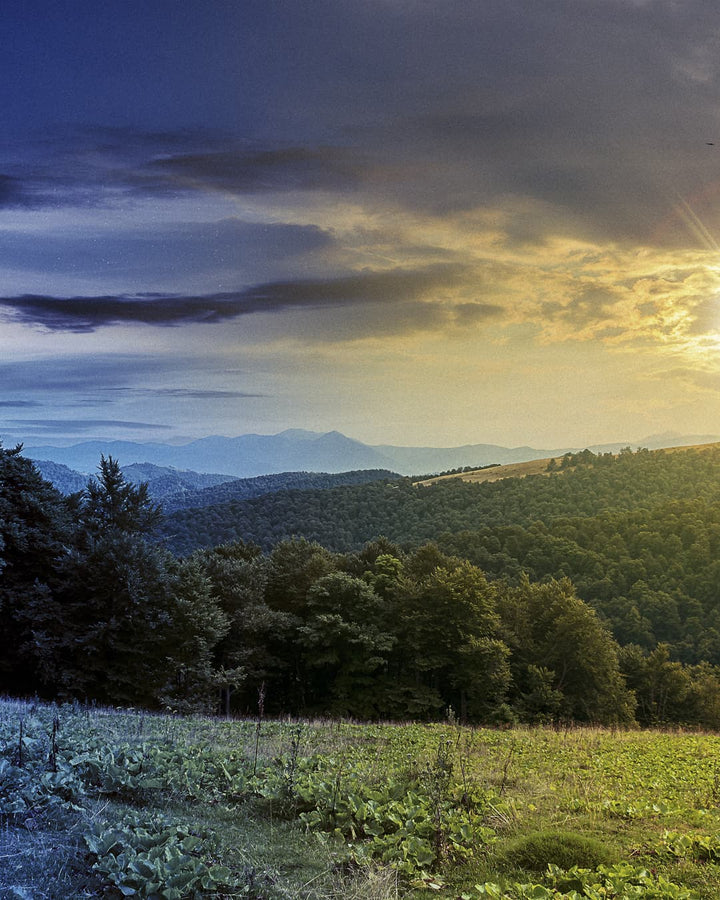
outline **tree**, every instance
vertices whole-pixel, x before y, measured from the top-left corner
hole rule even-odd
[[[397,638],[387,628],[384,602],[364,580],[341,572],[333,572],[318,579],[308,592],[307,601],[309,615],[298,631],[303,650],[306,671],[314,673],[310,705],[322,711],[368,717],[376,716],[380,711],[383,698],[378,695],[376,678],[386,669],[389,654]]]
[[[309,679],[298,631],[309,615],[307,600],[309,590],[317,580],[337,569],[338,560],[318,543],[299,538],[282,541],[274,547],[269,557],[265,597],[267,605],[271,610],[284,614],[283,623],[277,634],[272,636],[269,647],[286,662],[281,679],[276,688],[284,703],[287,711],[297,713],[304,709],[308,700],[306,691]]]
[[[211,674],[211,652],[226,630],[226,623],[199,576],[191,568],[179,566],[171,553],[149,543],[145,536],[160,512],[148,498],[146,485],[136,487],[126,482],[115,459],[102,457],[99,476],[79,499],[75,546],[62,559],[61,577],[51,605],[46,597],[28,605],[35,623],[34,637],[45,681],[62,696],[91,698],[104,702],[154,707],[170,701],[176,708],[200,690],[193,702],[202,706]]]
[[[563,717],[583,722],[618,723],[633,721],[634,697],[627,688],[619,668],[617,645],[594,611],[578,598],[570,581],[566,579],[535,585],[525,577],[517,588],[508,588],[500,593],[499,607],[507,642],[512,652],[511,662],[514,700],[520,706],[537,685],[537,673],[542,670],[545,687],[562,694],[562,704],[557,713]]]
[[[645,653],[642,648],[631,644],[620,650],[620,663],[628,685],[634,691],[637,701],[639,722],[646,725],[656,725],[671,721],[687,721],[685,705],[692,686],[689,673],[680,662],[670,660],[669,645],[661,643],[649,653]]]
[[[106,457],[102,454],[100,463],[98,476],[90,480],[84,493],[82,508],[85,528],[93,535],[101,535],[108,530],[147,535],[158,525],[162,515],[160,506],[152,502],[149,496],[147,483],[134,485],[126,481],[118,462],[112,456]]]
[[[36,638],[36,631],[44,617],[50,621],[54,618],[57,592],[61,583],[64,561],[71,552],[75,539],[74,517],[75,500],[64,497],[42,478],[32,463],[21,455],[22,445],[8,451],[0,446],[0,690],[17,694],[36,692],[42,685],[43,651]]]
[[[230,631],[230,622],[214,595],[210,579],[196,558],[178,562],[172,569],[173,608],[171,634],[166,651],[170,654],[167,658],[168,670],[165,682],[159,694],[159,700],[164,707],[183,713],[199,712],[206,713],[217,710],[218,691],[239,683],[244,677],[243,669],[226,670],[218,661],[217,647]]]
[[[199,565],[209,581],[214,601],[227,619],[228,630],[215,649],[215,663],[218,669],[231,675],[222,685],[222,706],[227,715],[233,707],[248,712],[250,704],[262,684],[268,685],[268,706],[279,712],[287,712],[279,703],[281,691],[273,689],[285,668],[285,641],[290,621],[289,615],[283,611],[271,609],[265,599],[268,576],[269,564],[256,545],[237,541],[196,553],[191,559]],[[233,700],[232,695],[235,690],[240,690]]]
[[[416,580],[408,579],[398,601],[401,639],[398,649],[404,656],[404,668],[412,673],[412,678],[435,691],[441,706],[453,705],[463,718],[484,719],[502,704],[509,679],[507,662],[508,650],[500,636],[500,622],[495,603],[495,591],[479,569],[469,563],[440,556],[431,548],[419,554],[417,572],[426,573],[432,558],[443,562]]]

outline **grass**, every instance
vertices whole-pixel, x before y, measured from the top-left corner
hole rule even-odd
[[[507,847],[501,859],[510,868],[543,873],[551,863],[566,870],[576,866],[594,869],[601,865],[611,865],[619,861],[618,852],[597,838],[568,831],[545,830],[524,835],[515,840]]]
[[[416,485],[425,486],[456,479],[472,483],[487,483],[494,482],[509,478],[521,478],[531,475],[549,475],[548,466],[553,459],[556,464],[555,474],[560,474],[573,469],[561,469],[562,456],[559,456],[508,464],[435,477],[416,482]],[[700,452],[717,448],[720,444],[716,443],[711,443],[664,448],[651,452],[662,453],[670,453],[683,452],[691,450]]]
[[[438,476],[417,482],[416,485],[423,486],[444,482],[448,480],[457,479],[473,483],[484,483],[494,482],[508,478],[521,478],[529,475],[548,474],[547,468],[552,458],[545,458],[523,462],[514,463],[447,475]],[[561,456],[554,459],[559,467]],[[558,472],[563,471],[558,468]]]
[[[197,867],[197,888],[181,896],[380,900],[427,896],[429,891],[449,898],[482,896],[474,885],[491,882],[509,885],[543,881],[546,864],[592,868],[617,860],[658,874],[708,900],[720,895],[720,736],[707,734],[591,729],[472,729],[449,725],[364,725],[348,722],[263,722],[258,738],[255,722],[152,716],[141,712],[53,708],[10,702],[0,706],[0,823],[0,899],[9,900],[121,896],[118,885],[130,867],[131,852],[121,845],[152,819],[187,831],[198,848],[180,856]],[[87,833],[107,834],[125,835],[105,857],[97,857],[86,840]],[[382,807],[400,823],[373,837],[372,810]],[[50,725],[59,715],[58,773],[49,773]],[[212,873],[220,886],[202,893],[201,873]],[[20,721],[23,725],[23,766],[18,766]],[[402,846],[395,839],[405,829],[409,836]],[[231,874],[234,887],[223,886]]]

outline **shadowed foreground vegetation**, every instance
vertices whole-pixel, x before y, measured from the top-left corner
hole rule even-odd
[[[208,896],[325,900],[439,896],[469,900],[484,898],[717,898],[720,894],[720,737],[714,735],[585,729],[469,729],[450,720],[438,725],[361,725],[348,722],[232,721],[4,701],[0,703],[0,892],[2,898],[156,897],[168,900]]]

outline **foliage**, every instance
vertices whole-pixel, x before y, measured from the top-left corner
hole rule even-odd
[[[95,859],[92,868],[104,881],[117,887],[122,896],[134,896],[157,900],[189,900],[236,887],[237,883],[227,866],[207,864],[202,857],[212,852],[212,843],[207,836],[199,834],[190,826],[173,824],[163,817],[126,814],[119,823],[94,823],[85,836],[86,845]]]
[[[504,857],[509,865],[532,871],[542,872],[551,864],[564,869],[570,869],[576,866],[594,869],[603,864],[608,864],[616,861],[614,852],[605,844],[595,838],[567,831],[552,831],[546,830],[525,835],[512,843],[505,852]]]
[[[569,580],[534,585],[525,577],[518,587],[500,594],[500,609],[506,632],[506,639],[512,650],[511,665],[514,671],[514,690],[519,694],[517,705],[531,720],[562,717],[569,720],[628,723],[633,719],[634,699],[626,689],[619,671],[617,646],[593,610],[578,598]]]
[[[324,490],[315,515],[315,493],[298,491],[250,501],[243,509],[269,510],[271,527],[258,544],[246,539],[198,551],[180,560],[149,538],[159,512],[142,485],[128,484],[114,459],[101,459],[98,476],[80,497],[62,498],[19,453],[0,449],[0,558],[1,686],[63,699],[76,697],[185,712],[220,709],[227,713],[260,714],[337,714],[373,719],[438,719],[451,707],[462,721],[555,723],[562,721],[658,724],[669,722],[720,728],[720,617],[716,587],[720,546],[720,452],[716,449],[596,457],[586,451],[563,461],[558,473],[483,485],[451,481],[418,489],[407,479]],[[313,522],[340,524],[333,545],[357,546],[344,529],[388,524],[387,534],[411,541],[427,533],[438,541],[400,545],[369,531],[372,542],[342,554],[306,538],[279,539],[295,525],[284,518],[290,493],[309,534],[325,535]]]
[[[495,883],[487,883],[475,886],[475,893],[462,895],[462,900],[473,900],[478,897],[499,900],[591,900],[631,900],[635,898],[646,900],[698,900],[695,892],[644,869],[622,863],[615,866],[599,866],[595,871],[585,868],[573,867],[568,870],[552,865],[548,867],[547,884],[516,883],[505,887]]]
[[[35,686],[35,667],[41,664],[34,647],[34,631],[44,629],[44,620],[36,622],[27,607],[33,603],[50,604],[60,581],[60,570],[75,541],[73,517],[74,502],[63,497],[37,473],[31,462],[21,455],[21,445],[9,451],[0,447],[0,615],[2,619],[0,630],[0,690],[30,691]]]
[[[102,458],[98,478],[88,484],[85,494],[63,499],[20,454],[20,448],[10,451],[0,449],[0,535],[5,569],[0,590],[0,614],[3,618],[0,641],[0,687],[61,697],[90,697],[105,702],[139,703],[151,707],[163,702],[186,708],[190,696],[206,708],[214,702],[217,676],[213,649],[228,631],[228,624],[206,585],[205,575],[146,541],[146,533],[158,521],[159,509],[149,500],[145,486],[127,484],[115,460]]]
[[[360,725],[343,722],[288,723],[266,720],[258,734],[255,722],[157,716],[136,712],[1,702],[0,707],[0,841],[29,844],[41,835],[64,855],[64,882],[55,894],[32,887],[46,882],[27,856],[20,870],[5,852],[0,877],[0,896],[80,896],[314,898],[336,897],[339,874],[349,891],[350,871],[388,889],[382,898],[427,896],[427,890],[458,898],[652,900],[713,900],[720,891],[720,799],[717,786],[720,739],[713,735],[586,729],[490,730],[448,725]],[[603,862],[603,848],[610,846],[616,862]],[[253,830],[259,834],[252,852],[247,843]],[[317,860],[311,874],[305,867],[310,859]]]
[[[452,478],[429,486],[416,487],[410,478],[322,490],[291,491],[174,513],[163,522],[162,533],[176,552],[186,553],[199,546],[210,546],[239,539],[256,541],[265,551],[281,540],[299,535],[340,552],[356,550],[379,535],[415,546],[443,535],[519,526],[522,532],[540,521],[547,525],[558,519],[577,517],[590,518],[612,514],[644,513],[671,503],[699,503],[701,508],[715,506],[720,498],[720,447],[709,447],[701,450],[624,452],[617,457],[579,454],[576,464],[556,474],[478,484]],[[483,560],[471,560],[485,568]]]
[[[168,513],[193,508],[204,508],[218,504],[233,503],[264,495],[290,491],[327,490],[334,487],[356,485],[397,478],[396,474],[388,470],[356,470],[347,472],[334,474],[307,472],[288,472],[245,478],[228,479],[219,484],[195,490],[186,490],[181,493],[171,493],[161,498],[164,511]],[[150,488],[151,492],[158,489],[151,481]]]

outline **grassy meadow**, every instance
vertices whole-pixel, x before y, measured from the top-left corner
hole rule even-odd
[[[709,734],[543,728],[498,730],[460,727],[453,719],[438,725],[363,725],[350,722],[242,721],[151,715],[140,711],[46,706],[6,700],[0,703],[0,898],[150,897],[375,898],[443,896],[450,898],[717,898],[720,894],[720,736]]]

